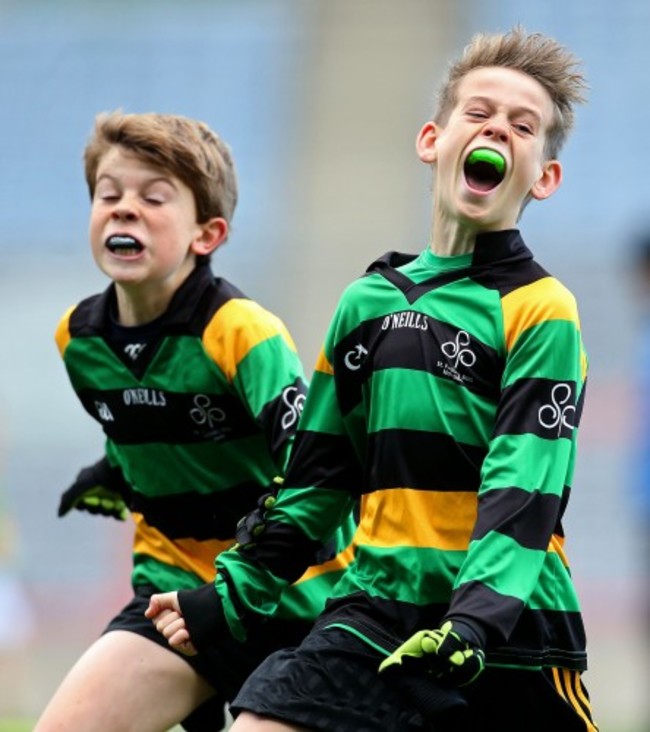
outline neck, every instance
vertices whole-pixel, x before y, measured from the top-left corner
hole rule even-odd
[[[167,310],[177,288],[162,288],[158,282],[150,287],[144,287],[140,285],[136,287],[127,285],[123,283],[116,283],[117,313],[119,324],[127,327],[143,325],[157,319]]]
[[[159,317],[164,313],[168,306],[171,298],[160,298],[132,297],[125,288],[118,285],[116,289],[117,297],[118,324],[128,327],[143,325],[152,321]]]
[[[476,221],[434,215],[430,247],[433,253],[439,256],[454,256],[468,254],[474,252],[477,236],[483,233],[500,230],[507,227],[494,227],[478,226]]]
[[[448,221],[434,220],[431,238],[430,247],[433,253],[439,256],[454,256],[466,254],[473,252],[477,233],[476,229],[464,226],[457,221]]]

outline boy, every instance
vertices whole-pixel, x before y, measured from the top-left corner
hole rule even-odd
[[[282,322],[221,277],[215,280],[209,265],[210,255],[226,241],[237,198],[236,174],[228,147],[205,124],[175,115],[113,113],[98,116],[94,133],[85,150],[85,172],[91,198],[90,241],[96,264],[113,281],[105,292],[85,300],[62,316],[55,337],[73,387],[87,412],[100,423],[106,436],[106,457],[82,473],[61,499],[60,516],[74,508],[121,517],[128,506],[135,524],[132,582],[135,596],[71,670],[46,709],[36,728],[40,732],[58,729],[161,732],[182,721],[187,730],[218,730],[223,724],[223,703],[231,699],[247,675],[271,650],[299,640],[319,612],[344,558],[334,558],[334,539],[318,556],[330,561],[290,588],[277,619],[243,646],[228,635],[217,653],[192,659],[172,650],[143,615],[150,594],[178,587],[193,588],[215,579],[214,556],[233,544],[239,518],[256,507],[285,466],[306,391],[304,373],[291,338]],[[343,549],[345,529],[334,537]],[[245,525],[237,534],[246,538]]]
[[[417,137],[417,156],[436,171],[431,242],[419,256],[390,253],[377,261],[343,295],[329,329],[305,406],[286,479],[256,546],[220,555],[215,588],[153,596],[148,613],[172,645],[202,651],[225,626],[242,637],[259,607],[270,613],[282,588],[300,573],[302,565],[282,545],[300,546],[330,532],[357,497],[362,500],[356,557],[338,584],[313,630],[298,647],[274,653],[253,673],[234,702],[234,732],[304,730],[400,732],[423,729],[516,732],[595,730],[580,673],[586,668],[585,633],[563,546],[562,518],[569,496],[587,371],[574,296],[535,261],[515,226],[528,201],[548,199],[559,187],[563,171],[556,158],[573,123],[573,106],[583,99],[585,84],[576,59],[552,39],[516,28],[504,35],[477,35],[448,73],[434,119],[426,123]]]

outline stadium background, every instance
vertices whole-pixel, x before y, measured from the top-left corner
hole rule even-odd
[[[69,666],[128,594],[129,529],[114,522],[77,515],[56,519],[57,499],[80,467],[98,458],[102,443],[99,430],[74,399],[52,340],[55,322],[67,306],[105,286],[92,261],[86,241],[88,206],[80,156],[96,112],[113,109],[182,113],[205,120],[231,144],[239,168],[240,200],[230,244],[215,257],[214,268],[286,320],[310,372],[338,294],[375,256],[391,248],[417,252],[427,243],[431,175],[414,154],[414,136],[432,108],[434,91],[447,62],[477,30],[505,30],[514,23],[555,36],[583,58],[592,89],[589,104],[578,111],[577,128],[564,153],[565,181],[554,199],[529,207],[522,222],[526,238],[543,264],[573,289],[579,299],[591,371],[574,492],[566,522],[569,552],[583,600],[590,641],[592,667],[586,677],[603,730],[625,732],[647,731],[648,645],[640,614],[647,578],[641,557],[645,528],[637,516],[629,473],[630,448],[635,436],[635,355],[640,310],[632,281],[631,246],[639,231],[650,228],[647,137],[650,6],[645,0],[548,0],[523,4],[510,0],[219,0],[156,1],[0,0],[0,364],[0,411],[5,545],[12,544],[0,563],[3,578],[20,584],[33,614],[33,626],[18,646],[17,618],[5,619],[0,641],[0,729],[9,729],[9,718],[35,716]]]

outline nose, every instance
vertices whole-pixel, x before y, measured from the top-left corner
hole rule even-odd
[[[507,143],[509,139],[509,129],[507,125],[497,120],[490,120],[485,126],[483,130],[483,135],[490,139],[494,139],[502,143]]]
[[[138,219],[138,210],[133,198],[123,194],[116,203],[111,214],[112,219],[124,221],[132,221]]]
[[[111,217],[116,220],[127,221],[132,221],[137,219],[137,214],[133,211],[122,207],[117,208],[112,212]]]

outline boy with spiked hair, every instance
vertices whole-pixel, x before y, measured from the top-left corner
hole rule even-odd
[[[435,116],[421,128],[416,143],[417,156],[435,171],[431,241],[418,256],[389,252],[344,292],[331,323],[306,403],[284,485],[255,546],[220,555],[215,587],[152,597],[148,613],[172,645],[185,644],[188,650],[208,648],[223,627],[244,638],[257,612],[271,613],[283,588],[303,571],[308,546],[332,531],[356,500],[361,499],[356,558],[343,575],[313,630],[299,646],[272,654],[250,677],[232,706],[238,715],[232,732],[284,732],[292,730],[404,732],[408,730],[595,731],[582,675],[587,663],[583,623],[564,548],[563,517],[571,489],[587,366],[574,296],[536,262],[516,225],[528,201],[548,199],[561,184],[562,168],[557,157],[572,126],[574,105],[582,101],[586,85],[576,58],[553,39],[517,27],[506,34],[477,35],[448,72]]]
[[[190,589],[215,580],[214,557],[248,532],[239,520],[263,502],[275,477],[283,473],[306,392],[305,375],[286,325],[223,278],[213,277],[209,257],[227,240],[237,199],[235,168],[228,147],[206,124],[177,115],[113,113],[100,115],[85,151],[86,178],[91,197],[90,243],[97,266],[112,281],[108,289],[69,309],[59,323],[55,338],[73,387],[87,412],[101,425],[106,437],[105,457],[82,472],[61,498],[59,516],[76,509],[123,518],[128,509],[135,525],[132,580],[134,597],[69,672],[36,725],[39,732],[64,729],[91,732],[162,732],[181,722],[186,729],[214,732],[223,726],[223,704],[232,699],[245,678],[271,650],[299,641],[324,605],[325,597],[344,564],[333,547],[343,548],[351,538],[352,519],[319,547],[318,561],[330,561],[288,588],[275,619],[240,644],[225,631],[219,650],[193,659],[173,650],[144,616],[150,594],[180,587]]]

